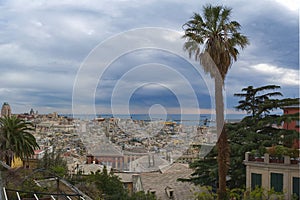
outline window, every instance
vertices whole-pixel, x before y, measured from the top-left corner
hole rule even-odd
[[[251,189],[254,190],[256,186],[257,187],[261,187],[262,181],[262,175],[260,174],[255,173],[251,173]]]
[[[296,194],[298,196],[298,200],[300,196],[300,178],[296,177],[293,177],[293,194]]]
[[[283,190],[283,174],[279,173],[271,173],[271,188],[275,188],[273,189],[277,192],[282,192]]]

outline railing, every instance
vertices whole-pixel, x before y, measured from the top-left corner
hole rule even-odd
[[[252,162],[269,163],[274,163],[285,164],[289,164],[296,165],[300,163],[300,158],[290,158],[290,156],[273,156],[269,154],[264,154],[264,156],[260,157],[253,156],[250,152],[246,152],[245,155],[245,161],[248,162]]]
[[[56,200],[60,199],[75,200],[86,200],[82,195],[78,194],[61,194],[45,193],[41,193],[35,192],[37,193],[31,192],[22,191],[20,190],[8,189],[4,187],[3,188],[3,192],[4,200],[9,200],[9,197],[8,192],[10,193],[14,193],[18,200],[25,200],[23,199],[30,200]],[[21,198],[21,195],[19,194],[27,194],[31,196],[28,198]],[[39,197],[39,196],[43,196],[44,197]],[[14,197],[13,199],[15,199]]]

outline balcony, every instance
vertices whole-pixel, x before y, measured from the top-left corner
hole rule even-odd
[[[292,165],[299,165],[300,161],[300,159],[299,157],[295,158],[291,158],[291,157],[286,155],[278,156],[273,156],[268,153],[265,153],[264,156],[253,156],[250,152],[246,152],[245,154],[245,158],[244,162],[254,162],[264,164],[275,164]]]

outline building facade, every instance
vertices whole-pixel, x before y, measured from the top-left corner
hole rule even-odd
[[[269,154],[265,154],[263,160],[259,160],[261,161],[251,159],[249,151],[245,155],[245,159],[244,163],[246,166],[246,187],[252,190],[256,187],[261,187],[269,191],[273,188],[277,192],[284,192],[284,199],[289,200],[295,194],[297,195],[299,200],[300,192],[300,186],[299,161],[295,162],[288,156],[284,156],[284,161],[279,163],[271,160]]]
[[[283,128],[289,130],[295,130],[299,132],[300,128],[299,130],[300,120],[300,116],[298,119],[298,120],[293,121],[285,123],[284,122]],[[299,116],[299,106],[300,105],[296,105],[294,106],[288,106],[283,108],[284,113],[285,115],[288,114],[297,114],[297,112]]]

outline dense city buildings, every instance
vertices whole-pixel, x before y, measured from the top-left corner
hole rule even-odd
[[[119,177],[125,188],[132,193],[141,191],[153,194],[160,199],[194,199],[193,192],[201,190],[190,183],[176,181],[180,179],[189,179],[194,171],[187,166],[193,162],[204,157],[213,147],[217,140],[215,127],[196,124],[188,125],[172,121],[151,121],[114,118],[79,119],[60,115],[56,112],[48,114],[39,114],[32,109],[29,113],[13,114],[20,118],[33,124],[34,128],[32,132],[40,147],[33,156],[25,160],[14,157],[12,165],[7,168],[15,168],[36,169],[46,154],[60,152],[62,158],[66,161],[69,175],[90,175],[106,169],[108,173],[112,172]],[[284,154],[280,162],[274,161],[274,156],[267,153],[260,159],[252,156],[248,151],[245,155],[246,175],[246,187],[252,189],[259,186],[269,189],[274,188],[277,192],[285,191],[285,199],[290,199],[294,193],[299,195],[299,159]],[[1,112],[2,116],[12,115],[9,103],[4,103]],[[297,130],[297,122],[292,122],[283,125],[284,128]],[[285,114],[299,111],[299,107],[289,107],[284,110]],[[39,184],[45,184],[45,181],[40,180]],[[69,184],[61,182],[61,186]],[[84,199],[90,199],[86,195]]]

